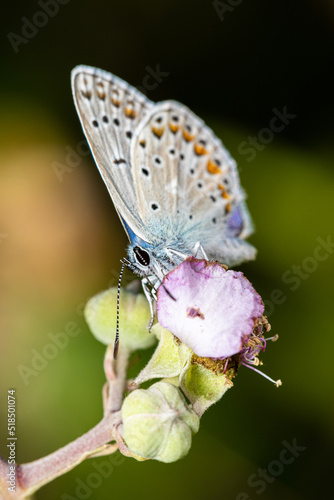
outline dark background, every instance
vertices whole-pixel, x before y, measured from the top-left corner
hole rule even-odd
[[[242,183],[248,194],[248,202],[257,230],[251,241],[259,250],[257,261],[240,267],[265,300],[273,331],[281,336],[277,343],[270,345],[263,357],[263,372],[284,381],[280,389],[243,367],[232,390],[202,418],[201,428],[186,459],[170,465],[115,458],[113,474],[84,498],[163,498],[290,499],[322,498],[331,492],[334,408],[332,394],[333,274],[334,262],[333,249],[322,250],[322,260],[316,259],[318,243],[333,236],[333,81],[334,3],[329,0],[277,1],[253,0],[220,2],[220,16],[212,1],[69,1],[27,40],[13,47],[13,34],[21,36],[26,17],[30,22],[41,8],[37,1],[3,2],[1,19],[0,212],[0,325],[1,329],[0,436],[6,435],[6,390],[16,388],[18,424],[18,460],[25,463],[46,455],[90,429],[101,417],[101,401],[103,348],[90,334],[81,313],[83,303],[92,295],[116,283],[127,240],[91,156],[78,154],[83,136],[72,100],[69,81],[71,69],[78,64],[88,64],[113,72],[135,86],[142,86],[150,67],[168,73],[146,96],[155,101],[172,98],[189,106],[212,127],[239,164]],[[24,379],[20,374],[22,366],[31,368],[35,351],[41,353],[50,340],[48,334],[63,331],[70,320],[82,331],[39,372]],[[77,480],[88,481],[94,466],[91,459],[36,493],[37,500],[76,497]],[[285,444],[294,442],[306,449],[262,488],[253,484],[260,469],[273,470]],[[266,131],[276,110],[285,109],[294,116],[279,134]],[[250,137],[257,138],[260,148],[251,154],[244,152]],[[54,171],[55,161],[69,169],[60,179]],[[2,438],[0,452],[6,453],[5,442]],[[70,150],[80,156],[66,156]]]

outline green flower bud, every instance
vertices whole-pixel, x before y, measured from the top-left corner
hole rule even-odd
[[[150,312],[148,303],[145,297],[128,289],[121,289],[120,298],[120,342],[130,350],[144,349],[153,345],[156,341],[156,337],[148,332],[146,325],[150,316]],[[115,339],[116,321],[117,288],[115,287],[98,294],[90,299],[85,308],[85,318],[95,338],[106,345],[113,344]]]
[[[197,432],[199,427],[199,419],[195,412],[188,406],[183,396],[177,387],[167,382],[162,381],[156,383],[146,390],[138,389],[129,394],[123,403],[122,409],[123,429],[123,436],[126,444],[131,452],[144,458],[156,460],[167,463],[173,462],[185,456],[189,451],[191,444],[192,434]]]
[[[183,371],[180,377],[180,386],[192,404],[195,412],[200,417],[212,404],[216,403],[233,384],[226,373],[217,371],[217,369],[221,363],[215,362],[209,358],[201,358],[194,355]]]

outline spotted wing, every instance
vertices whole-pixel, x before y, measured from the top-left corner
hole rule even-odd
[[[130,156],[130,146],[135,128],[154,105],[142,94],[134,88],[119,78],[107,72],[87,66],[78,66],[72,72],[72,87],[75,105],[86,137],[99,170],[123,223],[126,221],[127,225],[136,235],[144,240],[149,241],[150,237],[138,216],[137,201]]]
[[[137,128],[131,146],[131,159],[136,188],[140,218],[166,241],[181,241],[190,251],[199,240],[210,258],[222,260],[229,265],[254,258],[256,250],[243,240],[252,232],[252,223],[245,204],[245,196],[240,184],[236,164],[222,144],[209,127],[186,107],[174,101],[167,101],[154,106]]]

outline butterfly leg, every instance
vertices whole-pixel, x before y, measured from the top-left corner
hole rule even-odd
[[[187,258],[189,256],[186,254],[170,248],[166,248],[166,252],[168,257],[172,263],[176,265],[180,263],[180,258],[181,260],[181,262]]]
[[[151,314],[151,318],[149,323],[148,326],[149,333],[153,325],[155,317],[155,308],[156,298],[154,297],[152,289],[149,288],[149,282],[147,278],[144,278],[141,280],[144,293],[149,303],[150,310]]]
[[[194,257],[197,258],[198,258],[198,255],[200,251],[205,260],[209,260],[207,255],[203,247],[199,241],[195,244],[195,246],[193,251],[194,253]]]

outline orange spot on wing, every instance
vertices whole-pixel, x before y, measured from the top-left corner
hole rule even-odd
[[[222,184],[218,184],[218,188],[222,191],[222,197],[225,199],[230,199],[230,195],[228,194],[224,185]]]
[[[220,168],[214,163],[210,160],[209,160],[207,165],[207,169],[209,173],[214,174],[218,174],[222,172]]]
[[[137,116],[137,112],[132,108],[126,108],[125,106],[124,110],[126,117],[131,118],[129,119],[133,119]]]
[[[225,212],[228,213],[231,211],[231,203],[227,203],[225,207]]]
[[[163,134],[164,130],[164,127],[159,128],[157,127],[152,127],[152,131],[154,135],[160,139]]]
[[[120,107],[121,103],[121,101],[116,98],[112,97],[111,100],[112,104],[116,107],[118,107],[116,108]]]
[[[199,156],[207,154],[207,150],[205,149],[203,145],[199,144],[195,144],[194,146],[194,150],[196,155]]]
[[[190,134],[187,130],[184,130],[183,132],[183,136],[186,141],[189,142],[193,140],[195,136]]]
[[[179,125],[175,125],[171,123],[170,122],[169,127],[172,132],[172,133],[176,134],[176,133],[180,128],[180,126]]]
[[[97,89],[97,94],[99,98],[99,99],[104,100],[105,100],[106,94],[104,90]]]

